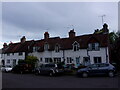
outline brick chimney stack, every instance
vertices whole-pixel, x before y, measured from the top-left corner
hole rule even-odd
[[[72,30],[70,30],[69,34],[69,38],[74,38],[75,36],[75,34],[74,29]]]
[[[48,39],[49,38],[49,34],[50,33],[46,32],[44,34],[44,39]]]
[[[103,29],[104,33],[108,33],[109,32],[108,27],[109,26],[105,23],[104,22]]]
[[[26,39],[24,35],[21,39],[21,43],[23,43],[27,40]]]
[[[3,48],[6,48],[7,47],[7,43],[4,43],[3,46]]]

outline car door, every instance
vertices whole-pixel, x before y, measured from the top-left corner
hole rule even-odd
[[[106,74],[108,70],[108,68],[107,64],[102,63],[104,64],[99,64],[98,67],[99,74]]]
[[[46,65],[42,65],[39,70],[40,70],[41,75],[42,74],[45,74],[45,69]]]
[[[98,65],[96,64],[92,64],[89,68],[88,70],[90,75],[95,75],[99,73],[98,70]]]

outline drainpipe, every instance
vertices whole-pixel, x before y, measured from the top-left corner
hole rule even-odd
[[[63,49],[63,60],[65,64],[65,54]]]
[[[90,60],[90,56],[88,52],[89,50],[87,47],[87,54],[89,63],[91,63]]]
[[[108,58],[107,51],[107,47],[105,48],[106,54],[106,63],[108,63]]]

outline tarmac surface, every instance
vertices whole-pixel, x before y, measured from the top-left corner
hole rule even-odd
[[[65,75],[53,77],[47,76],[40,76],[42,75],[37,76],[33,74],[20,74],[6,73],[2,73],[2,87],[5,88],[117,88],[119,87],[119,83],[120,77],[118,76],[112,78],[108,77],[96,77],[80,78],[75,76],[71,76]]]

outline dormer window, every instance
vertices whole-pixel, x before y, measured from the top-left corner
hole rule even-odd
[[[78,51],[79,49],[79,43],[75,41],[73,44],[73,49],[74,51]]]
[[[88,45],[88,49],[91,50],[99,50],[99,43],[89,43]]]
[[[45,43],[44,48],[44,49],[46,52],[49,48],[49,44],[47,43]]]
[[[35,46],[34,48],[33,46],[33,52],[37,52],[38,51],[40,47]]]
[[[55,48],[55,52],[59,52],[60,50],[59,45],[56,45]]]

